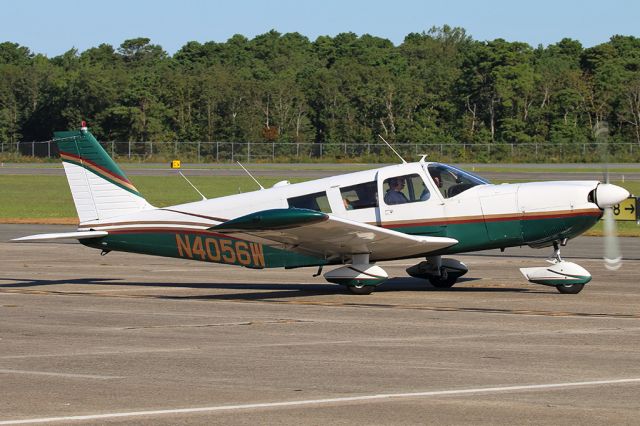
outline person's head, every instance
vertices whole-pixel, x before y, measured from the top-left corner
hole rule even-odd
[[[393,178],[389,180],[389,185],[390,189],[397,191],[401,191],[403,188],[405,184],[404,178],[397,177],[399,178]]]
[[[438,170],[432,169],[434,170],[430,170],[430,174],[435,184],[438,188],[442,187],[442,181],[440,171]]]

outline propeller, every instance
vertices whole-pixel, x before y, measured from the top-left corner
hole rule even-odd
[[[604,166],[603,175],[603,183],[599,184],[596,190],[596,202],[599,207],[604,210],[603,218],[604,238],[604,254],[603,258],[605,267],[611,271],[618,270],[622,264],[622,257],[613,210],[613,206],[620,203],[629,196],[629,192],[623,188],[610,183],[609,170],[609,161],[608,128],[606,123],[600,123],[596,126],[595,135],[596,140],[603,149],[603,162]]]

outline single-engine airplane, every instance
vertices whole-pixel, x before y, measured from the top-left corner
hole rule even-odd
[[[576,263],[561,260],[559,247],[588,229],[602,217],[604,210],[629,197],[629,192],[618,186],[597,181],[541,182],[495,185],[473,174],[449,165],[421,160],[299,183],[281,182],[268,189],[160,208],[150,205],[84,125],[79,131],[55,132],[55,138],[79,218],[79,226],[76,232],[34,235],[15,239],[19,241],[72,238],[105,254],[113,250],[236,265],[257,269],[282,267],[291,268],[318,266],[318,276],[325,265],[343,265],[324,274],[326,281],[346,286],[353,294],[369,294],[389,276],[376,262],[397,259],[424,258],[406,271],[409,275],[428,280],[436,288],[450,288],[469,269],[461,262],[443,255],[526,245],[537,248],[554,247],[548,266],[520,269],[529,282],[556,287],[560,293],[579,293],[592,276]]]

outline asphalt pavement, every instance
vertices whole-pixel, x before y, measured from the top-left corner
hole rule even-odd
[[[316,269],[280,270],[250,270],[231,266],[112,252],[106,256],[75,243],[8,243],[8,238],[38,232],[55,232],[73,227],[0,225],[0,425],[24,422],[55,424],[466,424],[636,424],[640,408],[640,262],[634,253],[617,272],[606,271],[599,257],[601,239],[584,237],[570,243],[564,254],[590,271],[594,278],[579,295],[561,295],[552,288],[527,284],[517,268],[543,265],[547,250],[517,249],[457,256],[471,269],[452,290],[438,291],[421,280],[407,277],[403,270],[414,262],[407,260],[381,263],[392,278],[370,296],[356,296],[313,275]],[[637,254],[637,239],[624,240]]]

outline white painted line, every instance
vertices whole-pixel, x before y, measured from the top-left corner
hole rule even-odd
[[[41,354],[19,355],[14,355],[0,356],[0,360],[7,359],[25,359],[36,358],[59,357],[93,356],[114,355],[147,354],[145,353],[159,353],[176,352],[197,350],[199,348],[169,348],[167,349],[125,349],[113,351],[93,351],[79,352],[57,353]]]
[[[124,378],[124,376],[109,376],[95,375],[83,374],[65,373],[61,373],[41,371],[22,370],[6,369],[0,369],[0,374],[17,374],[36,375],[51,376],[60,377],[79,378],[83,378],[104,380],[113,379]]]
[[[243,410],[261,408],[269,408],[342,403],[378,400],[390,400],[394,399],[479,394],[551,389],[635,383],[640,383],[640,378],[632,378],[628,379],[619,379],[592,381],[529,385],[463,389],[404,393],[379,394],[348,397],[307,400],[246,404],[158,410],[71,416],[0,421],[0,425],[10,425],[94,420],[120,418],[148,416],[156,416],[226,411]]]

